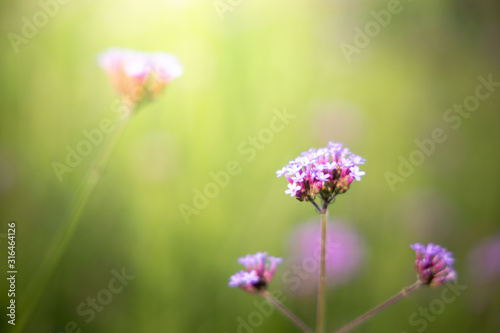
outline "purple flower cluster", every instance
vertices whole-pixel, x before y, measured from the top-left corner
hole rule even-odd
[[[238,259],[239,263],[245,266],[246,271],[241,271],[235,274],[230,277],[229,286],[234,287],[239,287],[251,293],[257,293],[266,290],[267,286],[271,281],[278,264],[282,262],[282,258],[267,256],[267,252],[259,252],[253,255],[247,255]]]
[[[336,195],[346,192],[354,180],[360,181],[365,172],[359,170],[359,165],[364,164],[365,160],[359,156],[353,154],[340,143],[329,142],[328,147],[316,149],[312,148],[308,151],[303,153],[298,157],[280,170],[276,172],[277,176],[285,176],[289,182],[288,187],[285,193],[297,198],[300,201],[314,201],[318,193],[324,202],[330,203]]]
[[[454,262],[454,259],[451,252],[449,252],[441,246],[430,243],[426,246],[419,243],[416,243],[409,246],[416,251],[415,269],[420,282],[433,286],[436,286],[449,281],[456,280],[456,273],[452,266]]]

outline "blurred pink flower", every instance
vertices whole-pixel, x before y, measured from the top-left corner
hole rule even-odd
[[[120,48],[111,48],[102,52],[98,57],[98,62],[100,66],[109,77],[114,88],[121,95],[125,102],[130,107],[134,107],[146,98],[155,98],[161,93],[166,85],[173,79],[182,75],[183,69],[176,57],[170,54],[158,52],[152,53]]]
[[[486,237],[478,242],[472,250],[468,254],[468,272],[470,284],[470,290],[467,289],[468,305],[475,314],[481,316],[491,315],[494,313],[493,309],[498,308],[498,295],[500,291],[500,234],[496,234]]]
[[[295,295],[307,295],[316,293],[319,276],[319,268],[321,243],[320,240],[321,234],[319,221],[311,221],[303,224],[296,228],[289,240],[290,254],[290,267],[282,276],[282,280],[290,289]],[[353,228],[338,222],[331,221],[327,223],[326,256],[326,275],[325,280],[327,288],[331,288],[349,281],[359,271],[365,254],[364,243],[359,235]]]
[[[473,276],[473,280],[481,283],[490,282],[496,282],[500,281],[500,234],[495,234],[497,235],[490,236],[484,239],[470,252],[468,257],[470,274]]]

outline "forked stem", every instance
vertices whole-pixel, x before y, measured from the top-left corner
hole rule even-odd
[[[382,303],[377,306],[344,326],[338,330],[337,330],[332,333],[342,333],[347,332],[356,326],[360,324],[368,319],[383,309],[391,305],[400,299],[413,292],[419,288],[422,284],[419,280],[412,285],[408,287],[403,288],[402,291],[392,297],[386,301]]]

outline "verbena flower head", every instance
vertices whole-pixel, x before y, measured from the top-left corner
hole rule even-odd
[[[430,243],[426,246],[419,243],[416,243],[409,246],[416,251],[416,255],[415,268],[419,281],[430,286],[436,286],[456,279],[456,272],[452,267],[454,260],[451,252],[449,252],[441,246]]]
[[[340,143],[329,142],[328,147],[316,149],[312,148],[308,151],[303,153],[284,167],[276,172],[278,177],[285,176],[289,182],[288,187],[285,193],[297,198],[300,201],[314,201],[318,194],[323,201],[329,203],[338,194],[346,192],[354,180],[360,181],[365,172],[359,170],[359,165],[364,164],[365,160],[359,156],[353,154]]]
[[[159,52],[145,52],[128,49],[116,48],[111,48],[102,52],[98,57],[98,62],[101,67],[109,77],[114,88],[121,95],[125,102],[130,107],[134,107],[145,99],[157,97],[171,80],[182,75],[183,69],[176,57],[170,54]]]
[[[271,281],[278,264],[282,262],[282,258],[267,256],[267,252],[258,252],[258,253],[239,258],[238,262],[245,266],[245,271],[241,271],[235,274],[230,277],[229,286],[234,287],[239,287],[251,293],[257,293],[266,290],[267,286]]]

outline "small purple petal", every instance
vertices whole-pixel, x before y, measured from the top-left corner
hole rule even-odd
[[[242,271],[239,272],[231,276],[230,279],[229,286],[234,287],[242,286],[246,286],[250,285],[259,281],[259,277],[255,271],[248,272]]]
[[[357,180],[355,181],[359,181],[361,180],[361,176],[365,175],[365,173],[364,171],[360,171],[358,166],[353,166],[355,167],[351,167],[350,170],[351,174],[349,174]]]
[[[292,197],[296,196],[297,190],[298,192],[301,188],[301,186],[295,183],[292,183],[287,185],[289,189],[284,191],[286,194],[290,194]]]
[[[317,179],[320,181],[327,181],[330,177],[330,175],[329,174],[325,174],[322,172],[317,172],[315,176],[316,176],[316,180]]]

